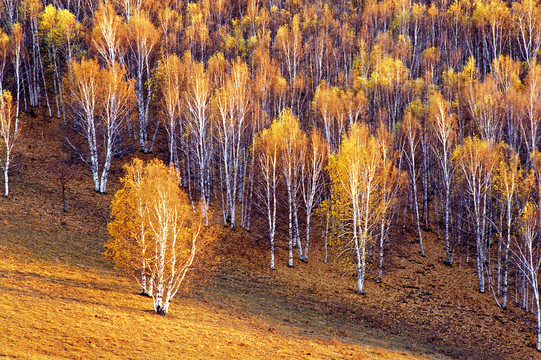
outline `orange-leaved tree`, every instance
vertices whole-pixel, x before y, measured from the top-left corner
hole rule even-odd
[[[520,240],[517,241],[516,251],[514,251],[514,258],[522,274],[531,288],[533,293],[533,304],[535,307],[537,335],[536,344],[536,349],[541,352],[541,313],[539,283],[539,275],[541,267],[541,250],[538,244],[539,234],[539,208],[534,203],[528,202],[524,208],[520,226]]]
[[[87,60],[83,58],[80,62],[75,61],[71,63],[69,72],[65,77],[65,86],[68,90],[65,100],[72,112],[75,130],[88,142],[88,147],[78,143],[72,143],[73,139],[69,139],[70,146],[77,152],[79,156],[91,169],[96,192],[105,193],[109,171],[114,152],[119,143],[124,123],[128,121],[135,102],[134,89],[134,80],[125,80],[126,69],[115,63],[108,69],[102,69],[96,60]]]
[[[375,136],[371,135],[368,125],[364,123],[354,123],[348,134],[344,135],[339,152],[329,155],[329,166],[332,185],[332,193],[333,207],[336,214],[332,214],[341,222],[340,227],[342,233],[338,235],[339,244],[344,248],[345,252],[350,251],[354,253],[352,262],[354,262],[357,276],[357,293],[362,294],[367,264],[368,246],[375,239],[381,219],[390,204],[386,201],[385,192],[389,190],[385,183],[389,181],[388,176],[389,172],[387,165],[390,160],[385,154],[386,144]]]
[[[485,267],[488,241],[486,233],[487,217],[487,197],[493,183],[496,170],[500,162],[501,155],[497,146],[486,140],[482,140],[476,137],[468,137],[453,151],[451,159],[456,169],[455,175],[458,181],[458,187],[462,186],[469,194],[471,206],[471,216],[474,221],[477,253],[477,271],[479,283],[479,291],[483,293],[485,290]]]
[[[271,128],[276,134],[279,142],[278,147],[279,165],[287,192],[287,199],[289,211],[289,257],[288,266],[293,267],[293,248],[297,243],[299,252],[299,260],[304,260],[298,226],[298,212],[300,185],[302,173],[302,169],[305,165],[306,149],[308,141],[306,134],[301,128],[298,118],[294,116],[290,109],[285,109],[281,114],[279,119],[272,124]]]
[[[126,174],[121,180],[123,187],[116,194],[111,206],[112,221],[108,224],[108,228],[111,238],[106,245],[106,256],[115,260],[118,267],[134,276],[143,289],[143,293],[150,295],[153,299],[155,312],[164,315],[168,312],[171,301],[179,290],[196,257],[214,237],[212,229],[203,226],[204,217],[199,213],[194,213],[188,196],[178,185],[178,170],[155,159],[145,164],[141,159],[135,159],[125,166]]]
[[[8,174],[11,162],[13,158],[13,151],[18,132],[18,123],[13,104],[13,98],[10,92],[5,89],[0,95],[0,167],[2,167],[4,171],[4,196],[8,197],[9,191],[9,179]]]
[[[511,246],[511,237],[517,235],[518,231],[520,217],[526,201],[530,196],[534,180],[535,170],[527,172],[521,165],[519,154],[513,150],[510,146],[502,142],[499,146],[501,153],[501,158],[495,173],[494,184],[493,186],[497,200],[501,203],[501,208],[506,220],[505,229],[506,227],[505,246],[503,260],[503,279],[500,279],[501,267],[501,255],[498,259],[498,279],[497,288],[499,293],[501,280],[503,280],[502,297],[502,302],[501,307],[505,309],[507,305],[508,289],[509,259],[509,253]],[[535,151],[532,155],[532,160],[535,160]],[[502,247],[502,241],[499,241],[499,249]]]

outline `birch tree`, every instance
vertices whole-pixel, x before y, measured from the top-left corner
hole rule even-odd
[[[200,191],[200,200],[203,215],[207,213],[210,197],[211,175],[210,162],[213,155],[213,144],[210,140],[212,133],[210,118],[211,85],[208,73],[205,68],[204,63],[196,62],[193,65],[187,80],[187,88],[183,95],[185,106],[187,110],[186,123],[190,144],[190,149],[196,161],[198,186]],[[208,216],[206,216],[206,225],[208,225]]]
[[[115,63],[124,64],[125,59],[125,55],[127,51],[127,29],[120,16],[116,12],[115,8],[111,2],[100,2],[98,8],[94,14],[93,18],[93,27],[91,36],[92,44],[95,49],[107,67],[112,68]]]
[[[395,59],[391,57],[384,57],[381,61],[377,61],[374,65],[374,71],[371,73],[369,81],[369,88],[372,98],[374,110],[385,109],[389,115],[389,120],[386,125],[390,128],[401,118],[402,112],[406,104],[411,100],[412,86],[410,71],[403,63],[400,59]]]
[[[40,84],[40,80],[43,80],[43,84],[45,89],[43,93],[48,108],[49,116],[52,116],[50,105],[48,99],[48,94],[46,90],[46,85],[42,62],[40,44],[38,30],[38,16],[43,8],[43,2],[40,0],[23,0],[20,9],[21,18],[24,19],[23,24],[25,24],[24,29],[30,34],[26,38],[29,42],[28,53],[29,61],[28,66],[27,77],[30,102],[31,106],[38,106],[42,95]]]
[[[537,149],[541,124],[541,64],[538,64],[536,60],[533,60],[529,67],[527,76],[525,80],[525,88],[524,92],[526,99],[525,113],[521,123],[521,128],[523,136],[523,141],[525,142],[527,151],[530,153]]]
[[[102,74],[103,83],[101,84],[104,95],[103,109],[101,115],[101,121],[104,128],[103,132],[104,144],[104,153],[105,157],[102,171],[100,179],[100,193],[106,193],[106,188],[108,175],[115,146],[119,143],[117,141],[121,134],[121,130],[124,123],[128,119],[135,102],[134,93],[134,84],[133,80],[125,81],[126,70],[118,65],[113,63],[113,69],[106,69],[102,70]]]
[[[281,139],[279,143],[279,163],[287,194],[288,212],[288,232],[289,240],[288,244],[289,252],[288,266],[293,267],[293,246],[298,246],[300,260],[304,260],[298,226],[298,200],[302,170],[304,166],[304,160],[307,143],[307,139],[306,135],[301,128],[299,121],[288,108],[281,113],[279,120],[274,123],[272,128],[277,134],[277,138]]]
[[[518,43],[522,57],[529,65],[536,56],[536,54],[541,45],[541,23],[540,10],[539,6],[535,0],[523,0],[513,2],[511,7],[512,11],[511,20],[514,24],[514,34]]]
[[[270,247],[270,268],[275,270],[275,238],[276,222],[277,200],[277,191],[279,171],[278,165],[279,157],[279,143],[280,139],[277,132],[272,129],[275,125],[276,119],[270,127],[259,132],[254,143],[254,151],[257,159],[256,164],[259,174],[260,183],[257,189],[257,195],[263,205],[262,210],[266,215],[268,223]]]
[[[188,196],[178,185],[178,170],[157,160],[152,160],[143,166],[137,160],[126,168],[127,174],[123,180],[124,188],[117,193],[112,204],[112,221],[108,227],[112,239],[106,244],[107,250],[106,255],[112,258],[127,271],[139,273],[148,273],[154,285],[151,294],[155,312],[165,316],[169,310],[170,303],[178,292],[188,272],[194,263],[196,256],[214,236],[210,231],[203,232],[203,219],[200,213],[194,213]],[[124,227],[127,219],[131,225],[130,231]],[[145,238],[144,245],[140,238],[143,234]]]
[[[535,204],[527,203],[521,219],[520,240],[517,245],[517,249],[514,254],[515,258],[520,270],[527,280],[533,291],[536,320],[537,339],[536,340],[536,349],[541,352],[541,315],[539,287],[539,273],[541,266],[541,250],[538,243],[539,235],[539,210]]]
[[[519,157],[515,151],[507,145],[501,145],[502,157],[496,170],[495,177],[494,186],[496,193],[504,208],[506,224],[505,245],[503,260],[502,308],[506,308],[507,304],[508,292],[509,260],[509,254],[512,243],[512,235],[516,233],[517,218],[521,213],[516,209],[522,207],[519,201],[528,197],[525,194],[529,193],[529,188],[532,181],[531,176],[527,174],[521,166]],[[498,278],[500,275],[500,259],[498,259]],[[499,287],[500,281],[497,282]]]
[[[497,143],[500,139],[502,131],[502,115],[501,106],[503,97],[492,78],[487,77],[483,83],[469,83],[469,95],[467,99],[471,116],[478,131],[482,139],[487,140],[493,143]]]
[[[410,110],[405,114],[401,129],[402,139],[402,153],[408,166],[408,172],[412,189],[413,203],[415,210],[416,222],[419,240],[421,256],[425,256],[420,220],[420,216],[418,202],[418,193],[417,182],[419,177],[418,172],[419,162],[419,148],[421,133],[420,135],[421,129],[419,124]]]
[[[347,112],[344,108],[345,102],[343,91],[337,87],[330,87],[325,80],[316,89],[312,106],[315,108],[321,117],[322,123],[322,128],[326,141],[328,147],[328,151],[338,151],[341,137],[346,130],[348,125]]]
[[[308,258],[308,251],[310,242],[311,220],[311,216],[314,208],[323,196],[324,180],[323,182],[324,171],[328,158],[327,145],[320,131],[314,127],[310,132],[308,146],[306,153],[305,166],[301,167],[302,173],[302,183],[301,193],[304,201],[306,212],[306,234],[303,260],[306,262]]]
[[[150,152],[152,148],[152,138],[149,134],[149,112],[150,102],[154,89],[154,82],[151,81],[151,72],[153,68],[154,55],[159,38],[159,32],[149,19],[143,15],[134,15],[129,18],[128,25],[129,37],[130,41],[129,46],[134,59],[134,66],[136,98],[139,117],[139,139],[141,151],[145,153]]]
[[[445,260],[445,264],[451,265],[452,261],[450,250],[450,224],[451,208],[450,204],[451,196],[451,183],[453,176],[453,169],[451,161],[452,150],[456,140],[456,119],[455,115],[450,113],[450,105],[440,93],[433,93],[429,101],[429,127],[434,140],[432,143],[433,153],[438,162],[443,184],[445,201],[444,210],[445,234],[445,249],[446,253]]]
[[[368,125],[356,122],[342,141],[339,153],[330,155],[330,170],[334,201],[343,204],[337,208],[345,206],[347,210],[342,214],[344,223],[349,225],[351,233],[344,233],[343,238],[347,237],[343,244],[346,250],[352,249],[357,279],[357,293],[363,293],[367,262],[367,247],[374,237],[374,233],[377,229],[381,215],[381,194],[379,190],[383,181],[388,181],[381,176],[382,162],[382,146],[374,136],[370,135]]]
[[[400,170],[395,164],[397,158],[399,158],[399,151],[395,149],[395,138],[382,122],[375,133],[380,146],[381,156],[381,164],[379,176],[383,179],[378,190],[378,195],[380,199],[379,210],[381,214],[379,220],[380,226],[378,238],[379,238],[379,248],[378,271],[376,282],[380,283],[383,273],[384,246],[389,237],[389,231],[393,214],[397,208],[399,203],[399,195],[403,190],[406,185],[406,173]]]
[[[487,250],[486,227],[487,218],[488,194],[493,182],[494,173],[499,163],[499,156],[497,148],[488,141],[480,139],[476,137],[468,137],[453,151],[452,160],[459,173],[459,184],[463,184],[470,197],[472,206],[471,215],[474,221],[476,244],[476,253],[477,271],[479,286],[479,290],[482,294],[485,290],[485,266]]]
[[[72,62],[69,73],[65,79],[66,86],[69,90],[69,96],[66,100],[73,112],[75,128],[87,142],[88,147],[79,146],[70,139],[70,144],[84,162],[91,168],[95,191],[103,193],[106,191],[107,179],[115,145],[123,123],[128,117],[134,102],[133,81],[125,81],[125,69],[113,64],[115,70],[101,69],[97,61],[83,59],[79,62]]]
[[[9,58],[8,52],[9,48],[10,40],[9,36],[2,30],[0,30],[0,93],[3,93],[3,88],[5,71]]]
[[[21,65],[23,54],[24,49],[23,47],[24,35],[22,27],[20,23],[13,24],[11,42],[13,44],[12,49],[12,57],[13,65],[15,73],[16,101],[16,107],[15,114],[18,121],[20,110],[20,97],[22,81],[21,70]]]
[[[295,14],[291,21],[291,26],[286,24],[282,26],[277,30],[276,37],[275,46],[282,56],[284,65],[286,71],[282,71],[283,73],[287,73],[289,79],[291,108],[297,116],[300,116],[300,96],[298,96],[298,85],[297,81],[300,73],[299,68],[301,62],[301,58],[303,54],[302,38],[302,34],[299,14]]]
[[[96,60],[89,60],[83,59],[79,62],[71,62],[69,77],[65,78],[66,85],[70,91],[69,96],[66,100],[73,113],[74,119],[74,124],[77,130],[86,140],[88,144],[88,158],[83,155],[80,151],[76,150],[83,161],[91,168],[95,191],[99,192],[100,188],[99,175],[98,148],[98,128],[97,119],[98,113],[102,100],[100,90],[100,68]],[[72,148],[76,148],[72,143]]]
[[[13,159],[13,152],[19,132],[18,127],[18,120],[15,112],[12,95],[8,90],[4,90],[0,97],[0,166],[2,167],[4,174],[4,195],[6,198],[9,194],[9,171],[11,163]]]
[[[111,216],[112,220],[107,227],[111,237],[106,246],[106,256],[114,259],[118,267],[132,275],[141,288],[141,295],[150,296],[153,292],[153,283],[150,274],[151,240],[148,235],[149,229],[145,219],[148,209],[145,197],[144,184],[147,174],[145,163],[141,160],[136,158],[124,166],[125,176],[120,179],[122,188],[116,192],[111,205]]]
[[[215,136],[217,143],[218,154],[220,158],[222,182],[225,189],[225,197],[222,191],[222,203],[224,222],[230,224],[231,228],[235,230],[236,220],[236,204],[239,186],[242,181],[241,174],[241,167],[245,165],[244,161],[247,154],[247,148],[251,143],[247,136],[249,125],[248,120],[251,96],[251,81],[247,65],[238,58],[232,66],[224,85],[216,91],[213,97]]]
[[[178,153],[178,143],[177,139],[180,132],[179,127],[182,126],[181,113],[183,106],[181,96],[185,81],[185,72],[184,65],[179,57],[175,53],[162,58],[159,62],[155,71],[155,76],[156,80],[159,85],[159,92],[162,106],[160,107],[164,113],[165,120],[164,120],[168,138],[169,158],[169,163],[174,164],[179,170],[180,168]]]
[[[65,65],[71,63],[73,48],[73,43],[77,38],[77,33],[82,25],[75,20],[75,15],[64,9],[58,10],[52,5],[47,5],[38,18],[40,19],[39,27],[41,38],[44,40],[49,57],[49,62],[50,70],[53,75],[53,83],[55,94],[55,99],[57,110],[57,118],[63,116],[65,121],[65,110],[63,107],[63,102],[62,73],[65,68]]]

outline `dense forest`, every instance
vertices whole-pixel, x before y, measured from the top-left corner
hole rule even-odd
[[[195,1],[0,0],[0,159],[4,174],[5,196],[9,196],[9,170],[17,150],[20,115],[40,106],[63,123],[58,137],[90,169],[94,190],[105,194],[111,163],[123,156],[155,152],[156,146],[167,146],[168,162],[176,168],[191,205],[206,215],[211,207],[219,223],[239,231],[250,231],[254,215],[264,217],[268,228],[271,268],[275,267],[274,246],[278,209],[287,208],[289,266],[294,267],[294,258],[309,261],[310,239],[320,234],[357,278],[357,292],[362,294],[367,269],[377,272],[378,281],[384,275],[385,250],[395,231],[414,226],[420,254],[424,256],[423,235],[429,229],[436,231],[445,247],[441,260],[451,267],[458,253],[476,265],[479,291],[493,294],[495,305],[505,308],[510,300],[537,316],[537,349],[541,351],[541,317],[539,284],[541,223],[541,66],[538,62],[541,44],[541,6],[535,1],[438,1],[434,2],[386,1],[209,0]]]

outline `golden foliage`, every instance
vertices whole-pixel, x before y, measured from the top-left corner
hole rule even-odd
[[[118,267],[144,281],[148,277],[155,285],[153,296],[156,302],[161,301],[161,296],[165,298],[164,304],[158,303],[155,311],[167,313],[168,303],[177,292],[194,260],[196,252],[208,241],[213,238],[211,228],[203,232],[202,215],[194,212],[187,194],[178,186],[179,173],[174,167],[165,165],[155,158],[146,164],[140,159],[135,159],[125,166],[126,174],[121,180],[123,188],[117,192],[111,206],[112,221],[108,224],[108,228],[111,238],[106,245],[106,256],[114,259]]]
[[[331,215],[335,220],[341,223],[335,236],[338,241],[338,245],[347,249],[351,247],[351,242],[358,242],[361,249],[366,246],[368,242],[373,241],[373,231],[377,228],[382,216],[390,205],[391,199],[387,194],[392,190],[388,183],[394,178],[398,179],[402,177],[394,166],[389,151],[392,142],[389,134],[372,135],[367,124],[361,123],[355,123],[344,137],[341,144],[339,153],[331,154],[329,158],[329,170],[332,184]],[[347,235],[349,231],[352,235]]]

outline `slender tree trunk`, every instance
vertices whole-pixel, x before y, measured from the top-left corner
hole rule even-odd
[[[152,296],[154,289],[154,281],[152,277],[149,277],[148,282],[148,288],[147,293],[151,296]]]
[[[427,157],[428,152],[426,149],[426,145],[423,140],[421,147],[423,151],[423,155],[422,164],[423,173],[421,177],[422,181],[423,195],[423,209],[424,223],[425,231],[429,229],[428,217],[429,209],[429,174],[428,176],[429,169]],[[422,255],[424,257],[424,249],[421,249]],[[420,135],[423,137],[426,135]],[[421,246],[422,248],[422,243]]]
[[[18,123],[20,111],[20,89],[21,85],[20,72],[20,63],[19,65],[20,60],[18,59],[17,58],[15,67],[16,87],[16,93],[17,91],[16,98],[16,119],[17,123]],[[26,107],[25,105],[25,109],[26,111]]]
[[[420,216],[418,203],[417,198],[417,186],[414,178],[412,179],[413,193],[413,200],[415,208],[417,226],[420,245],[421,256],[425,256],[424,248],[423,244],[421,227],[420,220]]]
[[[239,159],[240,155],[239,154],[240,144],[236,145],[235,157],[233,159],[233,165],[231,169],[232,171],[232,182],[230,182],[231,189],[230,204],[229,209],[230,207],[230,215],[231,229],[234,230],[236,229],[236,207],[237,195],[239,176]]]
[[[364,294],[364,284],[366,269],[366,241],[364,238],[364,234],[361,238],[360,244],[360,265],[359,263],[357,286],[358,286],[357,293],[360,294]]]
[[[136,82],[136,96],[139,115],[139,139],[141,150],[144,154],[148,152],[147,144],[148,140],[148,121],[146,115],[148,114],[145,110],[144,88],[143,81],[143,75],[141,70],[139,70],[137,75]]]
[[[482,225],[480,217],[481,217],[479,213],[480,211],[479,207],[480,205],[476,199],[474,199],[475,204],[473,205],[477,208],[475,213],[476,219],[476,255],[477,271],[479,287],[479,291],[483,294],[485,290],[484,271],[484,257],[483,252]]]
[[[293,211],[292,207],[291,190],[291,186],[288,182],[288,190],[287,188],[288,194],[288,206],[289,210],[288,217],[288,265],[289,267],[293,267],[293,231],[292,227],[293,227],[292,215]]]
[[[247,232],[248,231],[249,233],[251,226],[251,220],[253,201],[254,174],[254,158],[255,158],[252,154],[251,159],[251,164],[249,172],[249,176],[248,180],[249,182],[248,191],[248,195],[246,201],[246,208],[245,212],[246,212],[245,216],[246,218],[244,226]]]
[[[310,238],[310,228],[311,214],[311,210],[312,212],[311,206],[307,206],[306,213],[306,237],[305,242],[304,257],[303,261],[307,263],[308,246],[309,248]]]
[[[272,205],[272,218],[269,218],[270,233],[271,253],[271,263],[270,267],[271,269],[275,269],[274,251],[274,240],[276,224],[276,206],[277,208],[276,189],[274,184],[274,188],[272,190],[272,198],[273,196]]]
[[[8,197],[9,193],[9,177],[8,173],[9,167],[9,159],[7,159],[5,164],[4,171],[4,182],[5,180],[4,189],[4,196],[7,197]]]
[[[66,198],[65,193],[66,184],[64,179],[62,182],[62,195],[63,211],[64,213],[67,212]]]
[[[326,214],[326,220],[324,230],[324,248],[325,252],[324,257],[324,263],[327,263],[328,257],[328,234],[330,218],[330,209],[327,209]]]
[[[511,241],[511,204],[512,203],[508,202],[507,207],[507,240],[505,249],[504,260],[503,288],[502,308],[507,308],[508,286],[509,256],[509,252]]]
[[[361,254],[361,246],[359,238],[358,219],[359,219],[357,207],[354,202],[353,209],[353,232],[355,251],[356,256],[357,280],[357,293],[362,295],[364,281],[363,274],[361,270],[362,268],[362,258],[363,254]]]
[[[100,191],[99,169],[98,158],[98,153],[96,141],[96,136],[94,131],[90,134],[88,139],[90,148],[90,152],[91,168],[96,192]]]
[[[539,291],[538,284],[534,284],[534,293],[536,310],[537,334],[536,349],[541,352],[541,311],[540,306]],[[535,277],[535,281],[537,281],[537,277]]]
[[[53,72],[53,85],[55,97],[55,102],[57,115],[57,119],[61,117],[60,111],[60,107],[59,90],[60,82],[57,70],[56,62],[56,58],[55,54],[56,52],[54,48],[51,51],[51,47],[48,47],[48,53],[52,64],[51,65]]]
[[[110,170],[110,166],[112,158],[113,146],[113,139],[110,137],[108,137],[107,142],[106,148],[105,161],[103,167],[100,181],[100,185],[99,192],[102,193],[106,193],[106,188],[109,170]]]
[[[385,215],[386,217],[385,211],[383,211],[382,216],[380,227],[379,256],[378,270],[378,274],[376,282],[381,282],[383,266],[384,245],[385,237]]]
[[[38,53],[39,65],[40,66],[42,78],[44,86],[44,93],[48,110],[49,117],[52,117],[52,112],[48,96],[47,87],[47,85],[45,77],[44,69],[41,57],[41,54]],[[38,47],[38,51],[39,53],[39,45]]]
[[[498,240],[497,259],[497,294],[499,297],[501,293],[502,275],[502,250],[503,234],[503,230],[504,212],[500,210],[499,215],[499,236]]]
[[[446,256],[445,265],[452,265],[452,259],[450,253],[450,228],[449,224],[450,216],[450,187],[449,180],[446,180],[445,199],[445,234],[446,252]]]
[[[294,241],[296,241],[298,247],[299,255],[299,260],[304,261],[303,251],[301,242],[299,229],[298,214],[298,210],[296,201],[294,199],[293,206],[293,213],[294,237]]]

